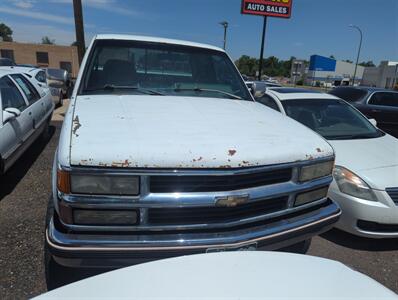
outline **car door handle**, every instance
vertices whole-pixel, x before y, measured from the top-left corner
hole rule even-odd
[[[383,112],[381,110],[373,109],[370,111],[374,113],[378,113]]]

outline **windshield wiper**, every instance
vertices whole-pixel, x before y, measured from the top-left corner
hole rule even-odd
[[[379,137],[377,135],[369,134],[358,134],[356,135],[342,135],[326,136],[325,138],[329,140],[345,140],[362,139],[367,139]]]
[[[140,87],[136,86],[122,86],[110,84],[105,84],[103,87],[99,88],[91,89],[87,89],[83,91],[85,92],[104,91],[108,90],[112,91],[116,89],[131,90],[137,91],[139,92],[148,94],[153,95],[165,95],[161,93],[154,90]]]
[[[239,96],[220,90],[212,89],[208,89],[196,87],[197,88],[175,88],[174,91],[177,92],[186,91],[203,92],[214,92],[222,94],[227,96],[233,99],[240,100],[244,100]]]

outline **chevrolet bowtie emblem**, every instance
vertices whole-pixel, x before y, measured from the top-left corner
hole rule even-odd
[[[247,203],[249,199],[249,195],[245,194],[246,195],[237,195],[225,196],[215,197],[216,205],[216,206],[221,207],[234,207]]]

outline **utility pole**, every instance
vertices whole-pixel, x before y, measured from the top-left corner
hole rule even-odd
[[[357,56],[355,68],[353,81],[352,82],[352,86],[354,86],[355,82],[356,75],[357,71],[357,67],[359,62],[359,60],[362,44],[362,40],[363,36],[362,31],[358,26],[350,24],[349,27],[354,28],[358,30],[360,34],[360,41]]]
[[[73,0],[74,17],[75,21],[76,41],[77,42],[78,54],[79,65],[80,65],[83,59],[85,51],[85,46],[84,29],[83,20],[82,5],[81,0]]]
[[[262,71],[263,62],[264,52],[264,46],[265,38],[267,23],[267,16],[264,16],[263,25],[262,38],[260,54],[259,68],[258,75],[258,80],[261,81]]]
[[[218,23],[224,27],[224,37],[223,48],[225,51],[226,47],[227,37],[227,33],[228,25],[229,25],[227,21],[223,21],[223,22]]]

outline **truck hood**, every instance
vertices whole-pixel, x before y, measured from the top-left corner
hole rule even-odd
[[[78,96],[72,106],[73,113],[68,114],[71,119],[67,124],[71,124],[70,157],[70,165],[136,168],[232,168],[275,164],[319,158],[333,155],[333,149],[325,140],[297,122],[256,102],[214,98],[170,96],[129,95],[97,95],[93,96]]]
[[[355,173],[367,182],[372,188],[384,190],[387,187],[398,187],[398,139],[386,134],[385,136],[379,138],[355,140],[329,141],[336,152],[336,164],[344,167]]]

